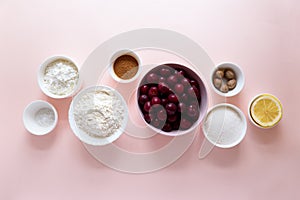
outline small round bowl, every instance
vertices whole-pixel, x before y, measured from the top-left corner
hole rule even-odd
[[[261,126],[253,120],[253,119],[250,112],[252,104],[256,99],[264,95],[272,96],[272,97],[277,99],[278,98],[273,95],[268,93],[263,93],[259,94],[253,97],[250,101],[248,105],[248,117],[252,124],[259,128],[264,129],[269,129],[274,127],[278,125],[278,123],[281,121],[282,115],[280,119],[275,125],[266,127],[262,126]],[[283,110],[282,108],[282,104],[280,103],[281,110]],[[280,102],[279,99],[278,101]]]
[[[229,62],[224,62],[219,64],[212,70],[211,77],[211,82],[210,80],[211,86],[216,93],[222,96],[227,97],[231,97],[236,95],[239,93],[240,93],[244,86],[245,81],[244,74],[241,68],[236,64]],[[233,70],[236,76],[236,82],[237,80],[236,86],[235,88],[231,90],[226,93],[221,92],[220,90],[215,87],[213,83],[214,77],[215,72],[219,69],[224,69],[224,68]]]
[[[76,85],[68,94],[60,95],[55,94],[49,91],[46,87],[44,81],[45,71],[49,64],[58,60],[65,60],[72,63],[75,66],[78,73],[79,75],[79,72],[78,65],[70,58],[66,56],[56,55],[58,56],[53,56],[46,59],[41,65],[39,69],[38,76],[38,84],[43,93],[49,97],[56,99],[60,99],[67,98],[72,96],[77,92],[79,91],[81,84],[80,75],[79,77]]]
[[[110,87],[102,85],[98,85],[100,86],[91,86],[84,89],[79,92],[73,99],[70,106],[68,116],[69,114],[69,120],[70,126],[72,130],[76,137],[80,139],[84,143],[96,146],[100,146],[112,143],[113,142],[119,138],[123,133],[126,127],[128,120],[128,108],[126,102],[120,93],[114,89]],[[74,106],[78,103],[82,96],[88,93],[94,92],[98,90],[101,90],[104,89],[112,91],[118,98],[121,102],[124,108],[123,119],[121,123],[121,127],[120,128],[116,130],[116,132],[111,135],[107,137],[94,137],[84,131],[77,126],[74,116]]]
[[[109,71],[112,77],[116,82],[123,83],[129,83],[135,81],[140,74],[142,70],[141,63],[141,61],[138,55],[131,50],[125,49],[124,50],[120,50],[113,54],[113,55],[110,60],[110,64]],[[128,55],[131,56],[136,59],[136,60],[138,64],[138,70],[137,72],[132,78],[128,79],[123,79],[116,75],[114,69],[114,64],[117,58],[124,55]]]
[[[176,63],[165,63],[167,64],[162,64],[155,67],[145,74],[145,75],[140,81],[138,85],[138,89],[142,85],[145,78],[149,73],[157,71],[160,67],[165,66],[178,70],[183,70],[192,78],[197,82],[200,88],[200,99],[201,99],[199,107],[199,114],[198,118],[191,127],[185,130],[173,130],[169,132],[166,132],[151,125],[146,122],[144,118],[143,114],[139,106],[138,101],[137,104],[140,115],[147,126],[157,133],[168,136],[178,136],[187,134],[192,132],[203,120],[206,114],[208,107],[208,96],[206,86],[204,82],[197,73],[190,68],[180,64]],[[137,89],[137,102],[138,100],[139,93]],[[182,121],[181,119],[180,123],[180,125]]]
[[[45,101],[39,100],[32,102],[25,107],[23,114],[23,121],[24,125],[27,130],[28,131],[34,135],[44,135],[49,133],[56,127],[58,119],[58,115],[56,110],[53,105]],[[42,109],[47,109],[47,113],[52,112],[53,116],[51,116],[51,119],[46,119],[47,115],[41,116],[40,115],[41,119],[37,119],[37,115],[39,114]],[[43,125],[40,120],[44,120],[48,121],[46,124],[44,121]]]
[[[218,104],[212,107],[208,112],[203,124],[202,129],[204,135],[207,140],[214,145],[221,148],[229,148],[233,147],[237,145],[242,141],[246,134],[247,124],[245,116],[241,110],[235,106],[231,104],[225,103],[221,103],[223,104]],[[221,122],[216,126],[212,126],[211,122]],[[238,124],[238,120],[240,120],[240,124]],[[229,120],[233,120],[230,123]]]

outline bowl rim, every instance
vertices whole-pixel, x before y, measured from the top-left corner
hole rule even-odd
[[[136,98],[138,95],[138,90],[144,77],[152,70],[162,65],[166,65],[170,64],[174,65],[178,65],[181,67],[187,68],[193,72],[199,79],[203,85],[204,89],[204,91],[206,102],[203,112],[204,113],[202,117],[199,116],[198,120],[188,129],[186,130],[179,130],[168,132],[166,132],[160,129],[156,128],[152,126],[146,122],[137,102],[136,101],[136,105],[139,112],[139,114],[146,126],[150,128],[157,133],[167,136],[179,136],[187,134],[193,132],[204,120],[205,119],[208,108],[209,102],[207,86],[205,82],[201,76],[195,70],[191,68],[186,66],[185,64],[178,62],[163,62],[165,63],[160,63],[158,64],[154,67],[149,69],[139,81],[138,84],[136,92]],[[138,102],[138,98],[137,98],[137,100]]]
[[[36,100],[32,101],[28,104],[27,105],[24,109],[22,117],[23,121],[23,124],[26,130],[33,135],[40,136],[45,135],[51,132],[56,128],[58,121],[58,114],[56,108],[50,103],[46,101],[42,100]],[[44,105],[40,107],[42,108],[40,109],[45,108],[50,108],[54,113],[54,121],[52,125],[46,128],[45,127],[45,131],[39,133],[37,132],[32,131],[27,123],[26,115],[30,113],[28,113],[30,108],[37,105],[37,104]]]
[[[244,73],[241,67],[235,63],[233,62],[222,62],[218,64],[211,70],[210,77],[210,82],[209,80],[212,89],[219,95],[225,97],[232,97],[240,93],[244,87],[245,83],[245,78]],[[237,84],[241,85],[238,87],[236,87],[232,90],[226,93],[224,93],[220,91],[216,88],[215,87],[213,83],[214,74],[216,71],[217,70],[221,68],[225,68],[224,65],[228,65],[227,69],[228,68],[232,69],[237,75],[237,73],[239,74],[237,77]]]
[[[142,64],[140,56],[133,50],[124,48],[126,49],[121,49],[114,52],[111,56],[109,60],[109,72],[111,76],[116,82],[123,83],[130,83],[134,81],[140,76],[142,69]],[[115,74],[113,67],[116,59],[124,55],[128,55],[131,56],[136,59],[136,60],[138,63],[138,70],[137,72],[132,78],[128,79],[122,79]]]
[[[233,110],[238,113],[242,120],[243,125],[244,123],[243,130],[241,130],[241,131],[239,139],[234,142],[230,144],[224,145],[213,141],[207,136],[207,132],[204,125],[202,127],[202,131],[205,138],[212,144],[220,148],[224,148],[225,149],[234,147],[241,143],[244,138],[245,138],[247,131],[247,121],[245,116],[243,112],[236,106],[232,104],[228,103],[221,103],[215,105],[209,109],[203,123],[205,123],[209,114],[219,107],[229,107]]]
[[[129,116],[128,115],[128,107],[126,102],[122,95],[115,89],[109,86],[105,85],[96,85],[92,86],[89,86],[80,91],[73,99],[70,105],[68,113],[68,119],[71,129],[74,134],[80,141],[90,145],[97,146],[101,146],[109,144],[113,142],[119,138],[125,131],[128,121]],[[110,90],[117,96],[119,100],[121,100],[122,104],[124,107],[124,118],[121,124],[121,126],[116,132],[109,136],[108,137],[100,138],[93,137],[86,133],[84,131],[77,127],[74,117],[73,110],[74,102],[80,98],[81,96],[90,91],[100,89],[104,89],[102,88]]]
[[[68,56],[64,55],[53,55],[48,57],[40,64],[39,69],[37,74],[37,78],[38,84],[41,90],[46,96],[56,99],[62,99],[67,98],[73,96],[80,90],[82,83],[82,81],[80,75],[79,65],[73,59]],[[79,77],[79,78],[76,85],[73,90],[69,93],[64,95],[57,95],[52,93],[46,89],[44,84],[43,82],[44,72],[48,65],[49,64],[59,59],[66,60],[73,63],[77,70]]]

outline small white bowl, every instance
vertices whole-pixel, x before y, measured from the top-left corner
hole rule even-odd
[[[223,104],[218,104],[212,107],[207,114],[202,127],[203,132],[205,137],[209,142],[218,147],[223,148],[229,148],[233,147],[237,145],[242,141],[246,134],[247,127],[247,123],[246,118],[242,111],[238,108],[232,104],[222,103]],[[211,123],[214,122],[219,122],[218,126],[213,126]],[[230,122],[224,120],[230,120],[229,119],[234,121]],[[240,120],[240,124],[238,124],[238,120]]]
[[[67,98],[73,95],[77,92],[79,91],[81,85],[80,74],[76,85],[70,93],[64,95],[60,95],[54,94],[47,89],[45,85],[44,80],[45,71],[49,64],[58,60],[65,60],[70,62],[73,63],[77,70],[79,75],[79,69],[77,64],[70,58],[66,56],[58,55],[54,56],[52,56],[46,59],[41,65],[39,69],[38,76],[38,82],[39,86],[43,93],[49,97],[56,99],[60,99]]]
[[[138,78],[142,70],[141,67],[141,61],[138,55],[131,50],[127,49],[123,49],[125,50],[120,50],[113,54],[113,55],[110,60],[110,64],[109,71],[111,75],[114,80],[120,83],[128,83],[132,82]],[[114,68],[114,64],[117,58],[124,55],[128,55],[131,56],[136,59],[136,60],[138,64],[138,70],[137,72],[132,78],[128,79],[122,79],[115,74]]]
[[[58,119],[58,115],[56,110],[54,106],[49,103],[45,101],[39,100],[35,101],[34,101],[29,104],[28,104],[23,113],[23,122],[26,129],[31,133],[35,135],[44,135],[50,132],[56,127]],[[49,121],[45,124],[44,122],[43,126],[37,117],[37,114],[43,109],[48,109],[48,112],[53,112],[52,114],[54,115],[54,119],[46,119],[44,118],[48,115],[44,115],[40,120],[47,120]]]
[[[84,143],[96,146],[100,146],[112,143],[113,142],[119,138],[123,133],[124,132],[127,125],[128,119],[128,108],[126,102],[120,93],[114,89],[108,86],[100,85],[98,86],[91,86],[84,89],[77,94],[73,99],[70,106],[68,116],[69,114],[69,120],[70,126],[72,130],[76,137],[80,139]],[[94,137],[90,135],[83,130],[78,127],[75,120],[74,115],[74,106],[78,103],[82,96],[86,94],[87,93],[93,92],[102,89],[106,89],[112,91],[118,98],[121,102],[124,107],[123,119],[121,123],[121,127],[120,128],[116,130],[116,132],[111,135],[107,137]]]
[[[245,81],[244,74],[241,68],[236,64],[229,62],[224,62],[219,64],[212,70],[211,77],[211,82],[210,80],[211,86],[216,93],[222,96],[227,97],[231,97],[236,95],[239,93],[240,93],[244,86]],[[214,77],[215,72],[219,69],[224,69],[224,68],[233,70],[235,74],[237,83],[236,82],[236,87],[232,90],[231,90],[226,93],[221,92],[220,90],[215,87],[213,83]]]

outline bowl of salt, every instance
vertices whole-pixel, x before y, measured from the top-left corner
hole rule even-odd
[[[34,135],[44,135],[49,133],[56,127],[58,119],[58,115],[56,110],[54,106],[49,103],[45,101],[40,100],[36,100],[27,105],[23,113],[23,122],[25,127],[27,131]]]

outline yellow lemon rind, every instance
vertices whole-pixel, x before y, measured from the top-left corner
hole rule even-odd
[[[256,98],[255,98],[251,104],[250,108],[250,115],[253,121],[254,122],[259,126],[263,128],[271,128],[277,125],[282,118],[283,114],[282,104],[281,103],[279,99],[272,95],[268,94],[264,94],[260,95]],[[260,99],[269,99],[276,104],[277,109],[279,113],[277,118],[276,116],[272,121],[268,122],[263,122],[256,117],[255,116],[254,107]]]

